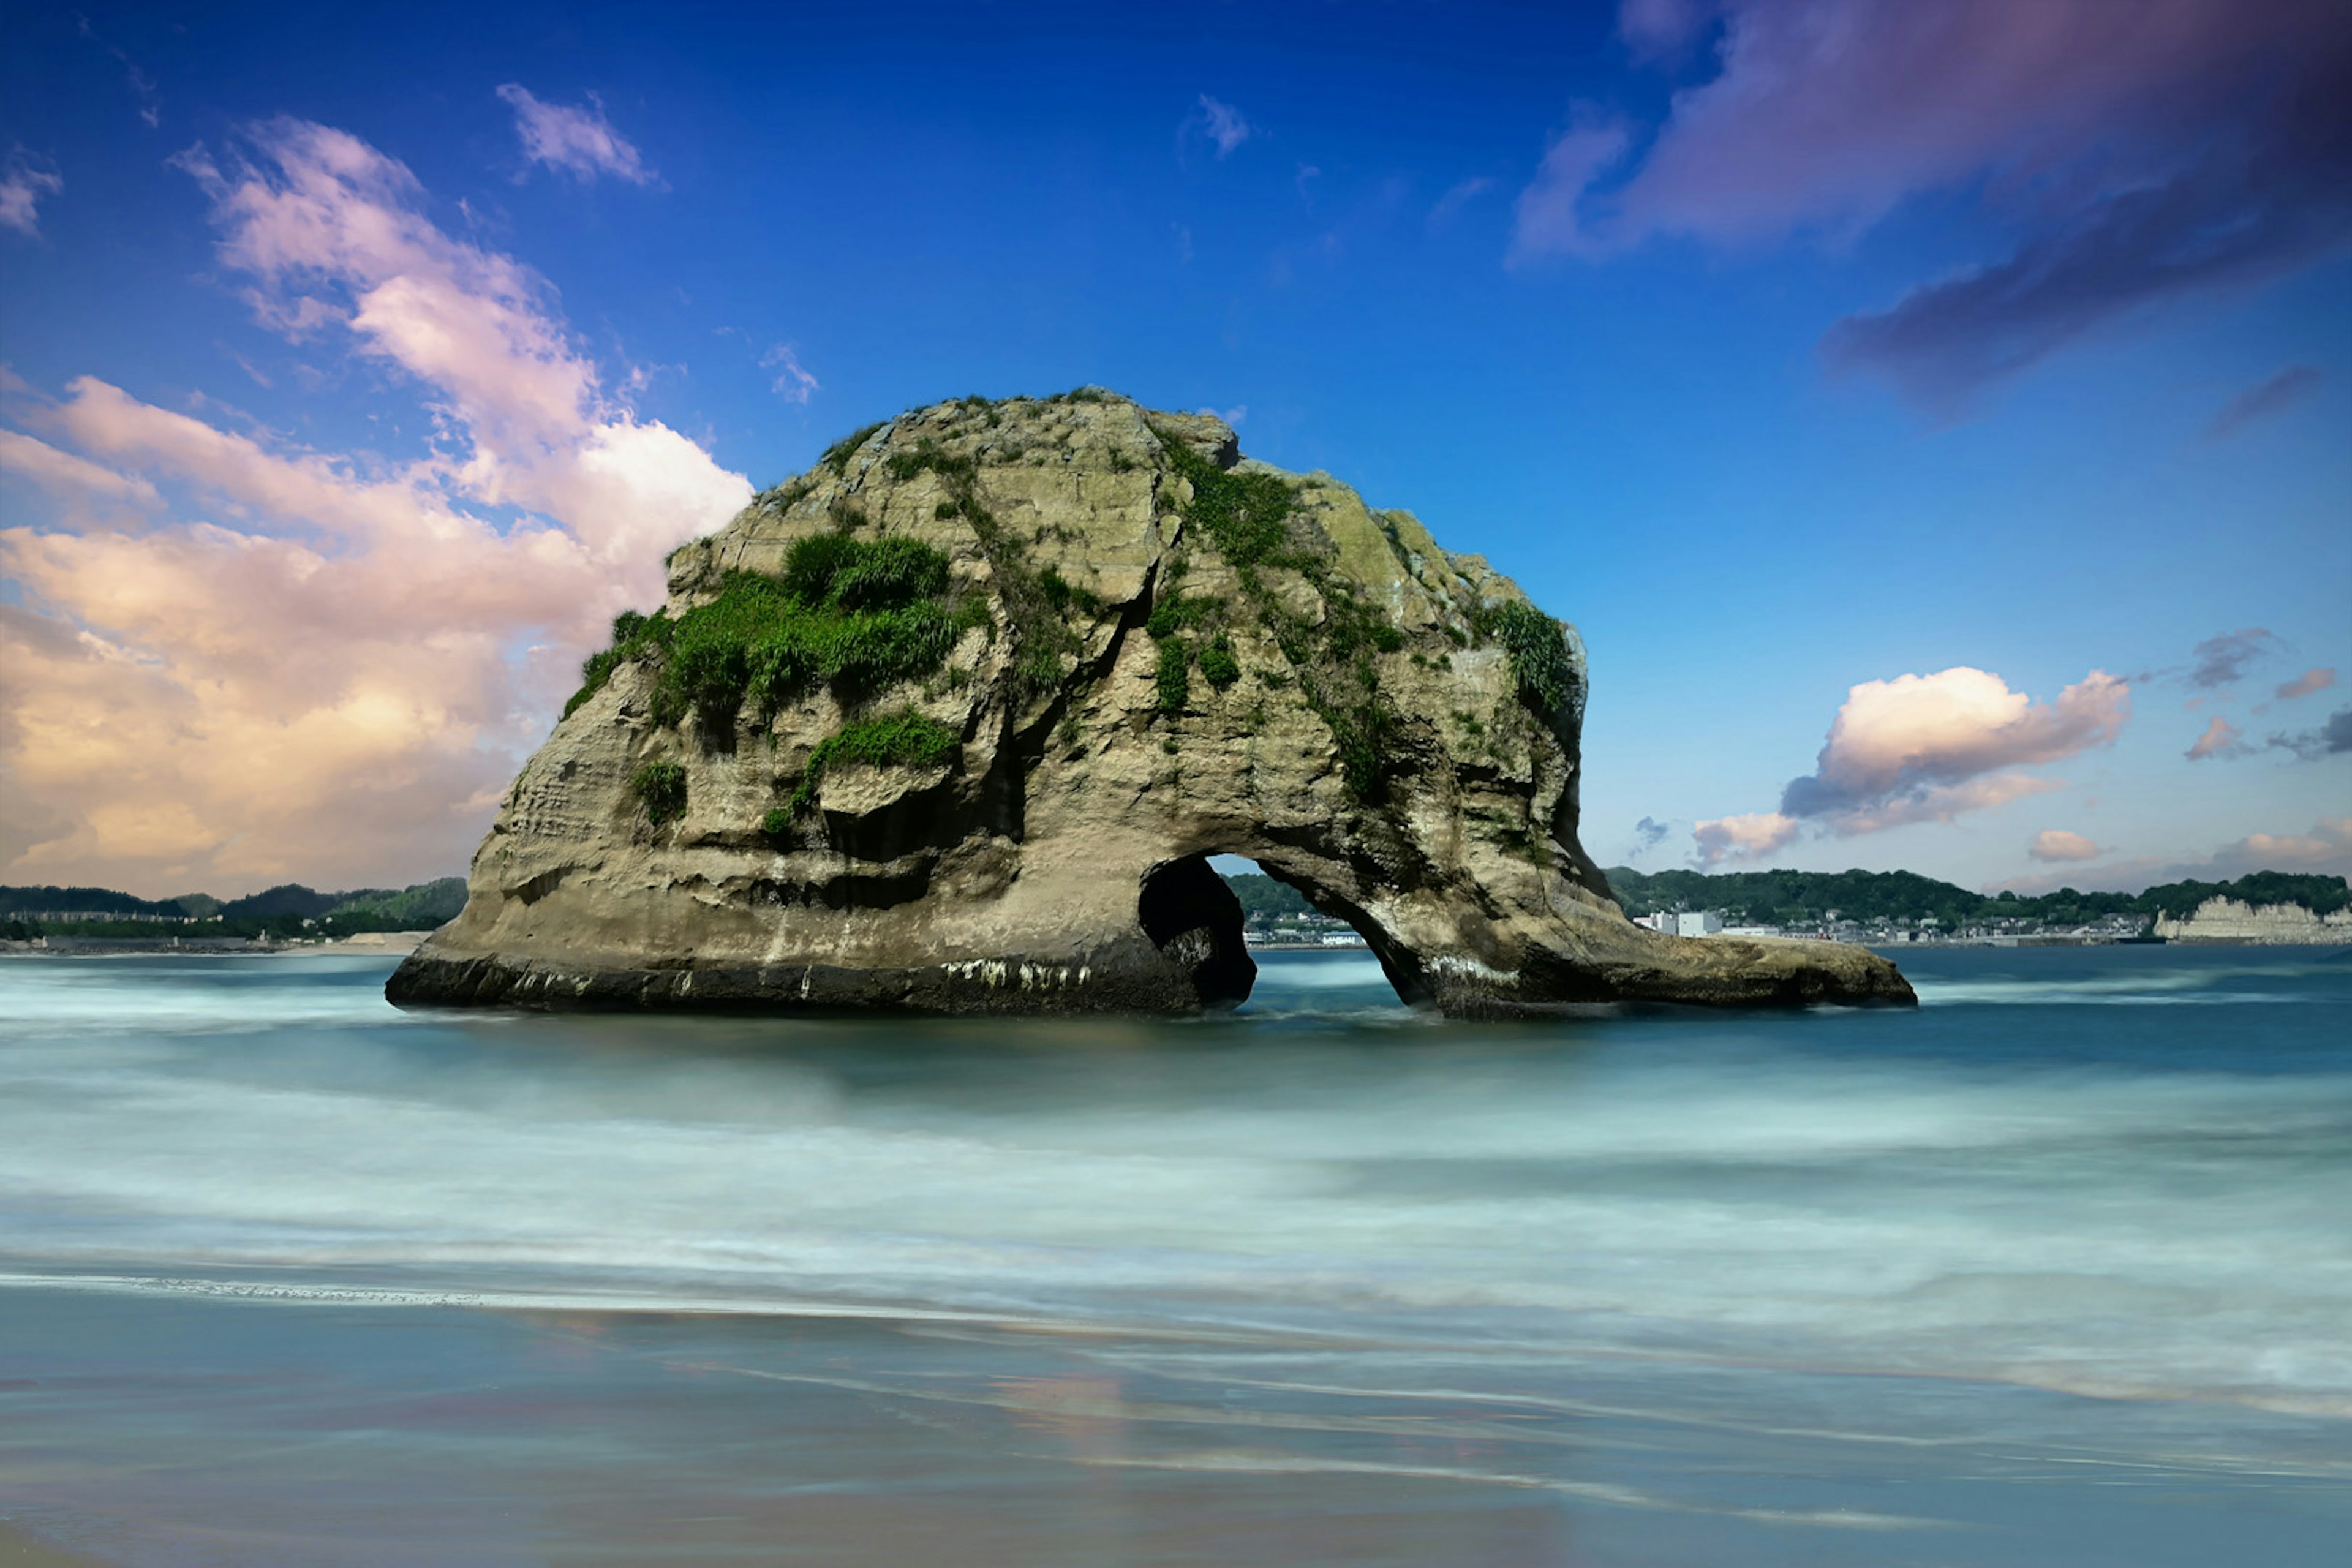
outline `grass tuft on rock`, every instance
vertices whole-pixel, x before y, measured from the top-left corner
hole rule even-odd
[[[656,827],[684,816],[688,803],[688,778],[682,766],[669,759],[656,759],[642,764],[632,777],[631,787],[649,822]]]
[[[850,724],[821,742],[813,752],[800,784],[792,798],[791,808],[795,815],[814,805],[819,783],[828,767],[848,763],[882,766],[930,766],[949,760],[961,743],[957,731],[908,708]]]
[[[887,421],[877,421],[856,429],[825,448],[820,457],[820,463],[832,468],[836,476],[845,474],[848,459]]]

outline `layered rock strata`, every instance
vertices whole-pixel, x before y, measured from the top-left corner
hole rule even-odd
[[[1377,510],[1328,474],[1292,475],[1240,457],[1231,428],[1088,389],[1056,399],[941,403],[855,435],[812,470],[671,557],[668,603],[653,617],[625,617],[560,724],[517,779],[473,862],[467,907],[403,964],[387,987],[394,1002],[691,1008],[888,1008],[939,1012],[1192,1011],[1245,999],[1255,975],[1236,901],[1203,858],[1245,856],[1361,932],[1402,998],[1462,1016],[1509,1016],[1625,1000],[1734,1005],[1911,1002],[1895,966],[1857,946],[1663,935],[1630,924],[1576,837],[1586,665],[1580,641],[1479,557],[1445,552],[1409,512]]]

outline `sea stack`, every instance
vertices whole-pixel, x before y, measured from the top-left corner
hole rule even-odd
[[[856,433],[719,530],[671,555],[666,605],[620,621],[551,735],[518,777],[473,861],[466,909],[400,966],[386,988],[395,1003],[704,1009],[893,1009],[939,1013],[1188,1012],[1245,1000],[1255,976],[1237,903],[1204,858],[1245,856],[1361,932],[1402,998],[1462,1017],[1515,1016],[1616,1000],[1743,1005],[1913,1002],[1895,966],[1855,945],[1661,935],[1627,921],[1577,837],[1587,664],[1580,639],[1478,556],[1449,553],[1406,511],[1377,510],[1328,474],[1294,475],[1241,456],[1230,426],[1088,388],[1050,399],[952,400]]]

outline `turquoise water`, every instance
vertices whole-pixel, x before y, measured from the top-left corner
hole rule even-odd
[[[1920,1010],[1733,1016],[1664,1011],[1512,1027],[1447,1025],[1396,1008],[1366,954],[1270,954],[1248,1009],[1197,1024],[817,1021],[399,1014],[382,1004],[383,960],[264,958],[0,962],[0,1521],[109,1562],[141,1564],[758,1563],[1747,1564],[2336,1563],[2352,1523],[2352,956],[2326,950],[2102,949],[1904,952]]]

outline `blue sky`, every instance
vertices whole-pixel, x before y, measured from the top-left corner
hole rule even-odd
[[[0,879],[229,892],[275,880],[396,883],[457,869],[612,610],[656,594],[659,553],[855,426],[938,397],[1109,385],[1156,406],[1227,410],[1250,456],[1336,474],[1510,573],[1591,648],[1584,840],[1602,863],[1906,867],[1973,885],[2123,885],[2201,869],[2352,868],[2352,767],[2327,729],[2352,670],[2352,263],[2341,97],[2351,28],[2326,5],[2184,4],[2161,33],[2091,0],[1969,0],[1897,9],[1862,0],[1638,0],[1617,6],[1199,6],[1107,17],[1098,7],[575,8],[15,7],[0,51],[0,559],[8,669],[0,673]]]

